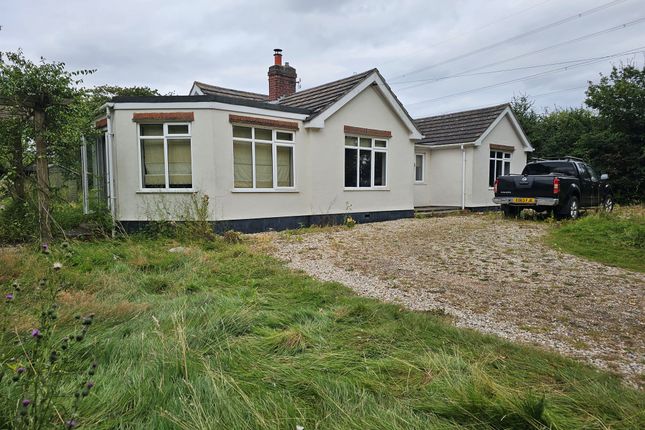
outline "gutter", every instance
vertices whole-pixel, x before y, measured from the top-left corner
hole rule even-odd
[[[466,146],[476,146],[476,142],[468,142],[466,143],[447,144],[443,145],[433,145],[422,143],[415,143],[415,145],[432,150],[447,149],[462,148]]]

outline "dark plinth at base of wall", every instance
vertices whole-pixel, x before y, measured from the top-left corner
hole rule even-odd
[[[244,233],[256,233],[268,231],[277,231],[314,226],[326,226],[343,224],[347,216],[351,216],[357,223],[364,223],[385,221],[406,218],[411,218],[415,215],[414,210],[398,210],[393,211],[361,212],[357,213],[314,215],[247,219],[219,221],[212,222],[215,232],[220,233],[230,230],[234,230]],[[128,221],[124,220],[119,222],[127,233],[132,233],[142,231],[148,226],[156,221]]]

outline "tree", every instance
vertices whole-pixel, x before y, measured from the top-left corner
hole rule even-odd
[[[598,83],[589,82],[586,101],[587,108],[556,109],[539,114],[534,111],[532,101],[526,96],[515,97],[512,102],[512,108],[535,150],[533,157],[556,158],[568,155],[580,157],[586,160],[603,173],[609,174],[616,201],[623,202],[643,201],[645,189],[645,70],[628,65],[613,68],[609,76],[601,76]]]
[[[525,94],[521,94],[518,96],[514,96],[511,101],[511,108],[513,112],[528,138],[537,153],[540,152],[540,142],[537,138],[537,134],[540,126],[541,117],[533,110],[534,102]]]
[[[585,103],[597,111],[608,136],[607,140],[600,145],[595,146],[590,149],[603,165],[611,178],[620,200],[629,201],[643,201],[645,194],[645,68],[638,69],[631,64],[613,68],[609,76],[602,76],[597,84],[590,82]]]
[[[82,81],[81,76],[94,72],[90,70],[67,71],[63,62],[47,62],[43,57],[38,65],[24,57],[21,50],[14,53],[0,53],[0,104],[13,113],[19,112],[32,121],[31,126],[27,128],[27,137],[33,139],[35,145],[38,203],[38,210],[41,241],[46,242],[51,240],[50,194],[48,164],[50,159],[52,142],[62,143],[56,140],[57,134],[64,129],[64,125],[69,117],[70,106],[81,90],[77,87]]]
[[[0,109],[0,177],[4,176],[7,180],[7,186],[9,193],[14,201],[26,202],[25,176],[25,168],[27,161],[25,157],[24,137],[28,119],[27,117],[10,109],[5,107]]]

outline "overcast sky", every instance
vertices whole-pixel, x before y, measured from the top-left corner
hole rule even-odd
[[[285,60],[296,68],[303,89],[377,67],[413,116],[419,117],[507,102],[515,95],[524,93],[535,98],[536,108],[579,106],[583,103],[585,83],[611,71],[611,65],[627,60],[642,66],[645,59],[645,0],[498,0],[308,1],[286,0],[256,1],[193,1],[139,0],[100,2],[85,0],[0,0],[0,51],[13,51],[21,47],[28,57],[64,61],[70,69],[89,68],[98,70],[86,84],[147,85],[164,93],[187,94],[194,79],[220,86],[267,93],[267,68],[272,62],[272,48],[283,48]],[[600,58],[626,52],[634,53],[606,58]]]

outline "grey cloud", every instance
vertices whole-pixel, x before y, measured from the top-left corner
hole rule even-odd
[[[74,0],[63,2],[27,0],[0,3],[0,50],[14,50],[21,46],[31,58],[45,57],[66,62],[70,68],[98,68],[97,73],[85,81],[89,84],[149,85],[165,92],[187,93],[193,80],[252,91],[266,92],[268,67],[271,63],[272,48],[283,47],[286,60],[296,67],[304,88],[376,67],[381,70],[413,115],[427,115],[503,102],[520,93],[542,95],[535,99],[538,106],[578,106],[584,101],[584,89],[556,92],[581,85],[612,68],[610,60],[457,96],[453,94],[506,81],[548,69],[530,69],[441,80],[405,90],[405,80],[434,78],[452,75],[645,16],[644,0],[626,0],[596,14],[581,18],[538,34],[505,43],[495,48],[413,74],[408,72],[429,66],[605,3],[610,0],[539,1],[525,0],[504,0],[485,2],[475,0],[399,1],[308,1],[286,0],[262,1],[196,1],[184,3],[158,0],[97,2]],[[600,56],[645,45],[644,24],[489,67],[488,71]],[[418,102],[451,95],[435,102]],[[641,65],[644,58],[641,54],[636,59]]]

